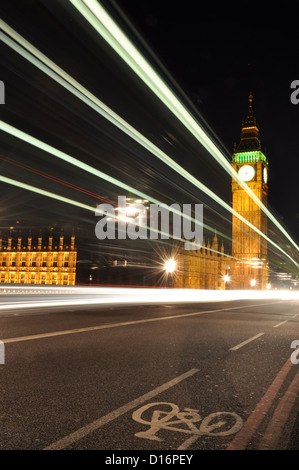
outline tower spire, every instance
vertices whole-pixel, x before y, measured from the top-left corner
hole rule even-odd
[[[248,99],[249,97],[249,107],[247,116],[243,126],[244,127],[256,126],[256,119],[253,112],[253,94],[251,90]]]
[[[241,138],[240,142],[235,151],[238,152],[261,150],[261,142],[259,136],[259,130],[257,126],[256,118],[253,112],[253,94],[250,90],[249,97],[249,106],[247,115],[246,119],[242,121]]]

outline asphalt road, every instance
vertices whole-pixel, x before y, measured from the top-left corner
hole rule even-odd
[[[0,450],[38,450],[47,449],[135,451],[179,451],[188,455],[197,450],[299,449],[298,416],[299,368],[291,343],[299,338],[299,302],[295,300],[254,300],[212,302],[183,305],[166,305],[88,306],[1,311],[0,335],[5,351],[5,363],[0,366]]]

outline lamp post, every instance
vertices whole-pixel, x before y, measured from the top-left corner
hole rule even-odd
[[[227,290],[228,286],[227,288],[229,281],[230,283],[230,276],[227,274],[223,276],[223,279],[225,283],[225,290]]]
[[[176,269],[176,262],[174,259],[170,259],[164,262],[164,268],[170,279],[170,287],[173,287],[173,276]]]

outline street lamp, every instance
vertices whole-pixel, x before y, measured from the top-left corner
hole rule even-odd
[[[250,282],[251,287],[254,287],[256,284],[256,280],[254,279],[253,278]]]
[[[223,279],[225,283],[225,290],[227,289],[227,285],[230,281],[231,278],[230,277],[228,274],[225,274],[223,277]]]
[[[170,259],[164,262],[164,268],[167,274],[170,275],[170,287],[173,287],[173,275],[176,269],[176,263],[174,259]]]
[[[271,289],[271,283],[269,283],[268,282],[267,287],[268,290]]]
[[[171,259],[170,259],[165,262],[164,267],[167,273],[172,273],[174,272],[176,268],[176,264],[175,260]]]

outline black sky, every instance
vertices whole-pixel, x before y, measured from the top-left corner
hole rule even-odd
[[[299,35],[296,19],[289,6],[280,2],[199,2],[195,1],[175,2],[168,0],[144,0],[140,2],[129,0],[107,0],[104,4],[113,9],[120,8],[150,46],[210,124],[229,151],[233,152],[233,143],[239,139],[242,119],[246,117],[248,106],[248,96],[251,89],[254,96],[254,109],[260,129],[262,144],[267,153],[270,164],[270,186],[269,203],[279,219],[291,232],[298,242],[299,216],[298,204],[299,138],[299,107],[292,104],[290,100],[291,92],[290,88],[291,82],[299,77],[298,45]]]

